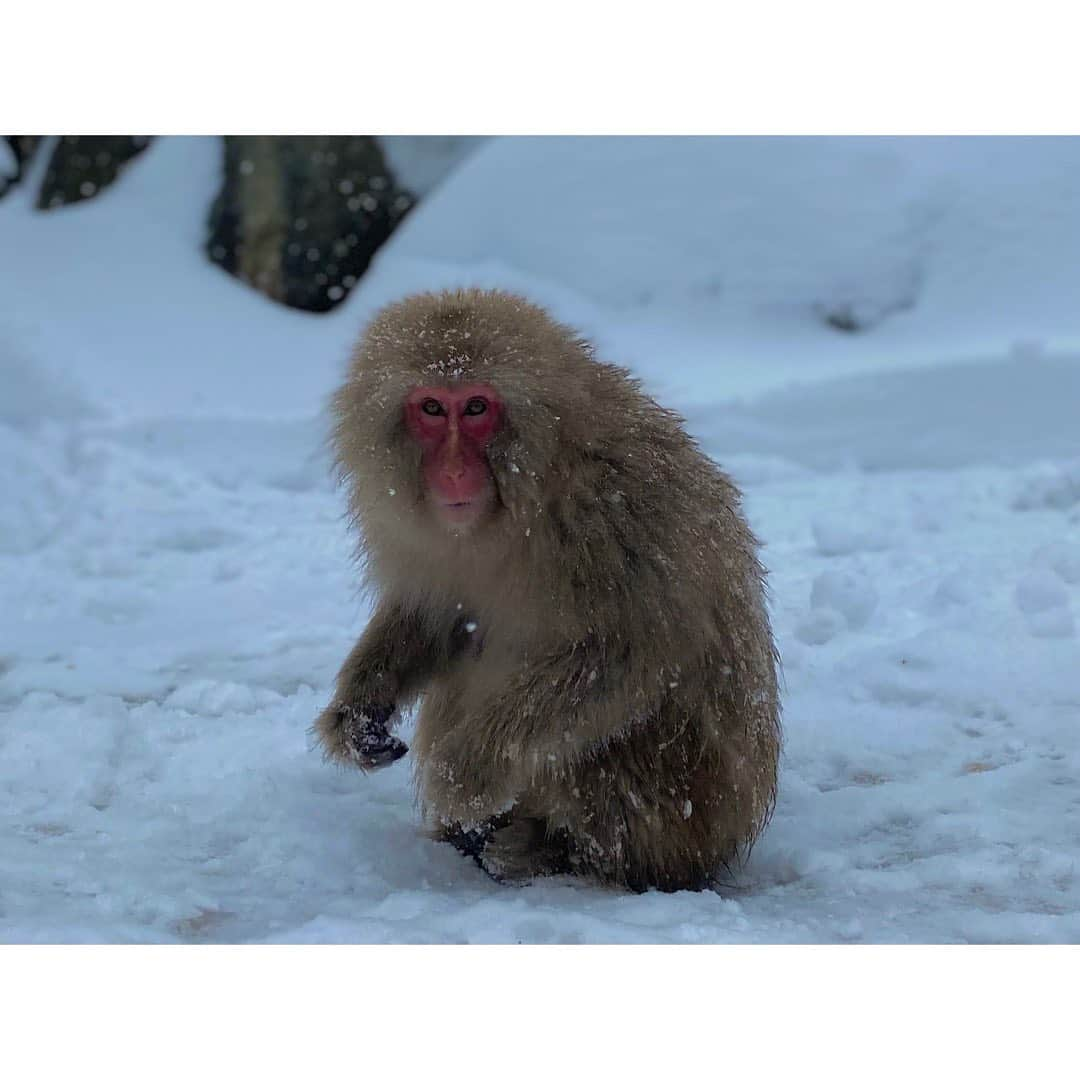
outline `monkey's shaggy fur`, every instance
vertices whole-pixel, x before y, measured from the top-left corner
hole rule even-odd
[[[775,796],[780,731],[775,652],[764,602],[763,572],[732,481],[698,450],[677,416],[649,399],[625,370],[593,359],[591,346],[525,299],[502,292],[471,290],[413,296],[380,311],[357,346],[346,382],[334,396],[336,450],[359,535],[367,583],[378,593],[378,610],[340,673],[335,697],[316,725],[327,754],[346,763],[358,761],[342,706],[381,717],[423,695],[412,749],[421,804],[433,826],[502,881],[568,870],[632,889],[701,889],[750,845],[770,816]],[[505,403],[506,424],[487,449],[500,506],[463,536],[451,533],[432,516],[422,483],[421,452],[405,431],[402,402],[413,387],[481,382],[494,388]]]

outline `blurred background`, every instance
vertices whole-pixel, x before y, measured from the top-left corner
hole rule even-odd
[[[243,136],[181,137],[6,136],[0,152],[0,786],[16,823],[0,835],[0,935],[9,940],[1049,941],[1080,940],[1080,652],[1076,630],[1080,589],[1080,138]],[[413,291],[465,284],[516,289],[595,340],[601,357],[630,367],[740,485],[771,576],[772,616],[785,668],[787,741],[777,814],[733,891],[672,899],[596,895],[558,881],[508,893],[416,831],[406,764],[358,783],[321,763],[307,732],[367,614],[326,449],[326,401],[366,320],[383,304]]]
[[[410,290],[471,282],[525,290],[613,347],[626,361],[663,375],[674,393],[692,404],[704,378],[721,377],[724,390],[760,389],[803,378],[1077,345],[1080,140],[1064,138],[769,138],[179,137],[9,136],[0,146],[1,334],[48,355],[66,355],[65,376],[77,379],[91,364],[118,408],[149,409],[162,392],[174,408],[197,394],[205,407],[231,412],[256,405],[293,412],[314,407],[359,328],[378,304]],[[676,349],[678,364],[659,360]]]

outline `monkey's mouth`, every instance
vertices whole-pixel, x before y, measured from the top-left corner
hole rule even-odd
[[[483,500],[471,499],[448,502],[437,502],[435,508],[439,517],[448,525],[456,530],[472,526],[482,515],[484,508]]]
[[[467,517],[478,511],[479,507],[476,501],[472,500],[461,500],[461,501],[437,503],[437,508],[440,513],[452,518]]]
[[[490,484],[477,491],[471,490],[461,490],[433,493],[432,508],[439,519],[454,531],[470,531],[491,513],[498,504],[497,492]]]

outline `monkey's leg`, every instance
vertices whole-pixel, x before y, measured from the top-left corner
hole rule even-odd
[[[615,807],[609,805],[603,818],[580,821],[568,830],[568,864],[571,872],[610,885],[640,893],[654,887],[665,893],[684,890],[699,891],[709,887],[714,874],[677,813],[645,815],[632,804]]]
[[[719,755],[703,743],[693,724],[677,739],[672,734],[679,729],[658,717],[653,723],[634,730],[626,738],[609,744],[602,755],[576,763],[568,772],[546,788],[548,818],[568,831],[569,861],[575,873],[639,893],[651,887],[664,891],[703,890],[737,853],[738,842],[746,838],[747,825],[733,778]]]
[[[546,777],[565,771],[573,760],[618,735],[630,716],[644,715],[661,692],[658,686],[639,691],[632,678],[624,678],[624,650],[609,642],[619,657],[609,660],[599,642],[589,638],[559,643],[555,648],[514,665],[496,693],[485,694],[478,703],[464,697],[444,719],[420,726],[431,731],[430,738],[419,733],[423,799],[442,818],[476,825],[516,801],[521,793],[544,783]],[[549,816],[541,802],[533,816],[545,819]]]

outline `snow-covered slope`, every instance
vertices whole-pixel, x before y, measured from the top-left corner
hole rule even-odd
[[[487,139],[482,136],[400,136],[380,136],[379,142],[399,183],[417,195],[425,196],[440,184],[445,177]]]
[[[1078,140],[494,140],[479,149],[407,220],[347,305],[324,317],[276,308],[204,262],[197,248],[218,160],[211,140],[161,140],[102,198],[42,216],[31,212],[26,189],[0,202],[0,791],[0,939],[57,941],[1063,941],[1080,939],[1080,446],[1080,220]],[[409,290],[460,283],[504,284],[527,292],[598,339],[605,356],[632,366],[742,484],[771,575],[775,626],[785,663],[787,741],[777,813],[737,884],[721,893],[627,896],[564,879],[506,890],[418,832],[406,763],[369,778],[332,771],[312,749],[308,730],[367,611],[356,595],[340,500],[326,469],[322,408],[359,326],[378,304]],[[842,312],[873,325],[847,334],[824,322]]]
[[[418,262],[427,264],[425,277],[527,288],[564,310],[644,371],[668,374],[678,387],[707,378],[728,394],[800,379],[977,356],[1015,342],[1079,349],[1080,241],[1080,140],[1002,139],[519,139],[494,141],[480,148],[405,224],[367,282],[367,293],[394,294],[412,280]],[[843,334],[825,323],[828,316],[874,326],[873,333]],[[663,353],[677,346],[679,363],[668,362]]]

